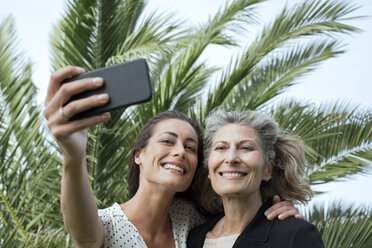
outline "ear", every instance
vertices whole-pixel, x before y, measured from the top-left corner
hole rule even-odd
[[[142,165],[141,157],[142,149],[141,150],[137,150],[134,155],[134,160],[137,165]]]
[[[268,182],[272,177],[272,173],[274,166],[274,162],[273,160],[269,162],[266,167],[265,170],[263,178],[264,181]]]

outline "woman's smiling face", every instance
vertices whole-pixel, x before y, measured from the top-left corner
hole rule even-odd
[[[198,138],[196,133],[190,124],[185,121],[177,119],[168,119],[160,122],[155,126],[152,135],[145,148],[136,153],[135,157],[135,161],[140,167],[140,185],[143,183],[150,183],[154,186],[157,185],[171,190],[177,192],[185,191],[190,185],[194,176],[198,161],[197,150],[198,152]]]
[[[213,138],[211,150],[208,161],[209,176],[211,181],[212,186],[216,193],[223,197],[226,196],[260,196],[260,187],[262,180],[267,180],[271,178],[271,168],[266,164],[263,153],[260,140],[256,132],[251,128],[247,126],[239,124],[229,124],[220,128],[215,134]]]

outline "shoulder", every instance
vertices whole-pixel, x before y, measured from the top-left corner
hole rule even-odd
[[[98,212],[99,217],[101,218],[104,223],[110,220],[116,216],[123,216],[124,214],[120,207],[121,206],[117,203],[114,203],[113,205],[107,208],[103,209],[99,209]]]
[[[173,201],[169,211],[169,215],[171,219],[173,232],[176,245],[176,247],[186,247],[186,243],[189,231],[194,227],[205,221],[204,216],[200,213],[192,203],[185,199],[175,197]]]
[[[180,198],[176,197],[173,201],[169,211],[169,213],[173,224],[174,223],[185,225],[186,225],[188,229],[189,230],[205,221],[205,218],[197,209],[192,203],[185,199]]]
[[[141,236],[135,226],[131,223],[122,210],[118,203],[114,203],[112,206],[107,208],[98,210],[98,214],[102,221],[104,227],[105,235],[104,248],[109,247],[113,248],[120,247],[146,247]]]
[[[299,244],[302,247],[308,247],[305,245],[309,245],[309,247],[324,247],[321,237],[321,235],[316,227],[312,224],[306,221],[299,219],[294,218],[296,217],[289,217],[283,220],[275,219],[270,233],[270,240],[277,242],[285,242],[287,245],[287,247],[297,247]]]
[[[304,220],[295,218],[296,217],[291,216],[283,220],[280,220],[277,218],[273,220],[273,229],[280,229],[289,230],[293,231],[298,229],[307,228],[313,229],[314,227],[316,230],[316,227],[312,224]]]

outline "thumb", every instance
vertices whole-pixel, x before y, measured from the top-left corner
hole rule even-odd
[[[278,195],[274,195],[272,203],[275,204],[280,202],[281,201],[279,196]]]

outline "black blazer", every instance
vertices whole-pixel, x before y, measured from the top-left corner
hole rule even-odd
[[[320,233],[315,226],[305,221],[291,217],[282,220],[276,219],[269,221],[264,214],[265,210],[272,205],[269,203],[264,203],[260,208],[253,220],[249,223],[238,237],[234,244],[233,248],[270,248],[292,248],[296,247],[303,248],[324,248]],[[189,234],[187,244],[189,248],[202,248],[203,246],[206,235],[224,214],[221,214],[217,216],[191,230]]]

